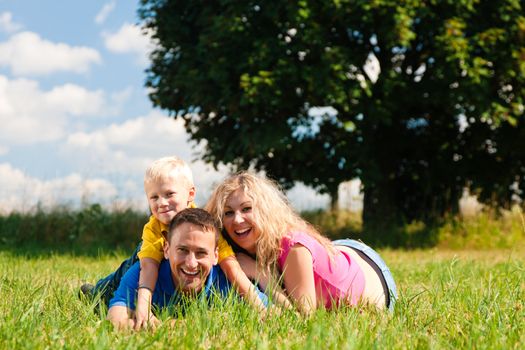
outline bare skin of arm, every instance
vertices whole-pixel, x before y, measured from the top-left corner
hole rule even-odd
[[[116,328],[120,330],[125,329],[133,329],[135,326],[134,314],[133,311],[126,307],[122,306],[112,306],[108,312],[107,318]]]
[[[142,328],[155,327],[161,322],[152,314],[151,307],[152,291],[154,291],[158,276],[159,263],[155,260],[150,258],[140,259],[140,269],[139,286],[145,286],[149,288],[139,288],[138,291],[135,315],[135,323],[134,327],[137,331]]]
[[[291,300],[297,307],[300,312],[305,315],[310,315],[316,309],[318,301],[316,295],[315,285],[313,271],[313,261],[311,253],[303,245],[297,244],[291,248],[291,249],[286,259],[283,270],[283,277],[286,290]]]
[[[249,305],[260,311],[265,311],[266,309],[263,303],[258,296],[256,289],[243,270],[235,257],[231,256],[221,261],[219,264],[228,279],[233,285],[237,292],[247,301]]]
[[[266,292],[271,291],[272,300],[275,304],[285,308],[291,308],[292,306],[290,302],[284,293],[279,287],[278,283],[271,283],[268,275],[262,272],[257,270],[256,264],[255,260],[250,257],[246,255],[241,253],[242,254],[237,254],[237,258],[240,265],[246,276],[253,279],[257,281],[261,288]]]

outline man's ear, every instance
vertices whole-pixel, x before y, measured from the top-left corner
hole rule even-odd
[[[213,265],[217,265],[218,261],[219,252],[218,247],[218,245],[215,249],[214,254],[214,260]]]
[[[167,239],[164,244],[163,251],[164,249],[164,255],[165,259],[169,259],[169,243]]]

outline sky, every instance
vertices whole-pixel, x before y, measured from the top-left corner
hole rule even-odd
[[[153,160],[164,156],[175,155],[187,161],[192,169],[197,190],[196,204],[200,206],[204,205],[213,188],[228,173],[225,167],[216,170],[198,160],[199,146],[189,142],[181,121],[168,117],[166,112],[152,107],[144,83],[151,43],[137,25],[137,1],[111,0],[69,1],[63,0],[0,0],[0,213],[31,211],[38,206],[45,208],[60,206],[75,208],[90,203],[99,203],[109,208],[130,207],[146,211],[147,206],[142,183],[144,171]],[[291,201],[298,210],[326,207],[329,201],[327,196],[319,195],[301,184],[287,193]],[[355,183],[352,188],[354,195],[358,188]]]

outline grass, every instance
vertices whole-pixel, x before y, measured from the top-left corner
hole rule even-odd
[[[116,333],[110,324],[94,311],[93,305],[77,298],[78,288],[83,281],[94,281],[116,268],[125,255],[121,252],[113,254],[101,253],[97,256],[66,253],[47,253],[43,251],[25,251],[6,250],[0,251],[0,266],[2,273],[0,286],[0,349],[54,349],[58,348],[81,349],[191,348],[310,349],[326,348],[331,349],[523,349],[525,345],[525,248],[510,250],[446,250],[432,249],[408,251],[398,250],[382,250],[382,255],[390,266],[398,284],[400,296],[395,312],[391,315],[367,309],[344,308],[335,312],[317,311],[312,318],[305,320],[292,313],[271,316],[261,322],[258,314],[241,303],[232,300],[216,305],[208,310],[197,304],[183,317],[177,317],[176,327],[161,326],[156,332]]]

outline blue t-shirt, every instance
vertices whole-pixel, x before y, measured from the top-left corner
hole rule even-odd
[[[152,296],[152,305],[158,308],[163,308],[171,305],[175,305],[183,298],[175,287],[172,278],[170,265],[168,260],[163,259],[159,267],[159,273],[154,292]],[[132,310],[135,310],[135,303],[137,295],[137,288],[139,283],[140,267],[140,263],[138,262],[131,266],[122,278],[119,286],[109,303],[109,307],[116,306],[125,306]],[[202,290],[199,294],[199,297],[204,296],[207,300],[218,293],[221,297],[225,298],[230,291],[231,285],[224,273],[218,265],[213,266]],[[256,288],[260,298],[265,306],[269,302],[266,295]]]

